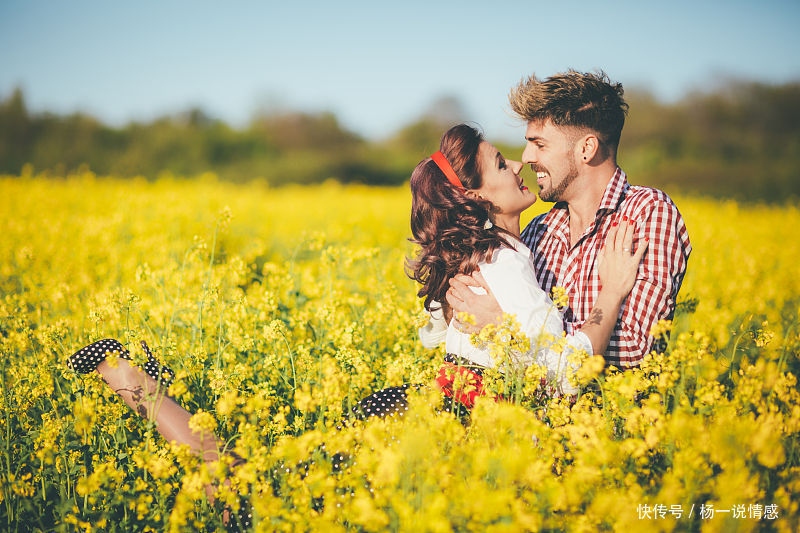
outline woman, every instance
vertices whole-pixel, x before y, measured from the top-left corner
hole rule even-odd
[[[560,338],[563,334],[561,319],[549,298],[536,283],[530,253],[520,241],[519,215],[536,201],[536,195],[524,186],[519,175],[521,163],[507,160],[474,129],[464,124],[449,129],[442,137],[440,151],[419,163],[410,178],[413,197],[411,224],[414,240],[420,247],[420,254],[410,265],[410,277],[422,284],[419,293],[433,320],[420,334],[428,345],[444,338],[449,356],[436,382],[446,396],[469,409],[476,395],[484,393],[480,379],[481,368],[495,365],[486,347],[473,346],[467,334],[456,329],[449,309],[442,305],[450,278],[459,272],[468,274],[480,270],[504,311],[515,316],[524,327],[534,346],[530,353],[520,354],[520,362],[527,365],[534,361],[546,366],[564,394],[570,392],[562,357],[550,349],[550,343],[538,342],[544,332]],[[137,413],[156,422],[158,431],[168,440],[188,445],[209,463],[219,460],[223,445],[211,435],[193,433],[189,426],[190,414],[164,392],[173,374],[158,364],[142,342],[149,359],[143,371],[127,362],[129,354],[122,344],[112,339],[104,339],[81,349],[70,358],[70,365],[79,372],[97,371],[114,391]],[[597,317],[568,339],[569,349],[601,354],[605,350],[622,301],[631,290],[645,245],[630,253],[633,229],[627,222],[609,232],[601,259],[600,274],[603,287],[592,315]],[[394,387],[377,392],[361,401],[356,411],[365,416],[397,414],[407,408],[406,387]],[[462,373],[476,381],[472,391],[453,390],[454,373]],[[105,357],[114,352],[122,358],[112,365]]]

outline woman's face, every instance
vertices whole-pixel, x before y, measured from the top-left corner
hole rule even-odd
[[[479,146],[478,157],[482,180],[482,186],[474,191],[483,198],[490,201],[498,210],[498,214],[511,215],[517,215],[532,205],[538,197],[525,186],[519,174],[523,166],[520,162],[505,159],[491,143],[484,141]]]

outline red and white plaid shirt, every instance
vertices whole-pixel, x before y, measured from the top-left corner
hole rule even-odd
[[[623,304],[605,355],[607,363],[622,367],[636,367],[653,347],[654,338],[649,335],[652,326],[662,319],[672,319],[678,292],[682,283],[691,249],[687,231],[678,209],[666,194],[654,188],[629,185],[624,172],[617,168],[603,195],[594,221],[584,232],[574,247],[570,248],[569,213],[566,202],[558,202],[546,213],[535,218],[522,232],[521,239],[534,252],[536,276],[541,286],[549,295],[555,286],[564,287],[569,295],[569,307],[564,311],[565,331],[570,334],[576,332],[588,318],[601,288],[598,272],[595,266],[597,255],[613,222],[625,216],[637,222],[637,230],[633,242],[636,250],[640,239],[647,237],[649,242],[632,291]]]

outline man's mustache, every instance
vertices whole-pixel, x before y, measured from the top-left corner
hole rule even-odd
[[[538,173],[539,172],[549,173],[546,167],[540,165],[532,162],[531,167],[533,171]]]

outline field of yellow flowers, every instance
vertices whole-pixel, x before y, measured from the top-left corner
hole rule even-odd
[[[409,254],[409,190],[336,185],[273,189],[262,183],[234,187],[206,174],[191,182],[165,177],[155,182],[98,177],[87,173],[66,177],[0,177],[0,527],[9,531],[212,531],[223,527],[223,507],[237,509],[242,494],[250,502],[258,531],[797,531],[800,527],[800,395],[796,377],[800,371],[800,258],[798,206],[771,207],[677,197],[694,246],[667,354],[649,358],[643,368],[618,374],[588,364],[580,376],[583,391],[576,403],[547,398],[526,382],[508,402],[479,401],[468,424],[435,408],[435,394],[421,387],[404,419],[339,426],[343,415],[357,400],[387,385],[430,383],[444,353],[420,347],[416,333],[422,314],[413,283],[404,276],[403,259]],[[130,411],[96,375],[79,375],[66,367],[67,356],[90,341],[112,336],[133,347],[143,338],[179,376],[169,391],[195,415],[192,426],[214,433],[247,462],[210,470],[184,449],[161,440],[153,425]],[[220,497],[211,506],[202,491],[207,483],[218,485]],[[343,452],[345,468],[334,467],[337,452]],[[548,207],[537,203],[528,218]]]

